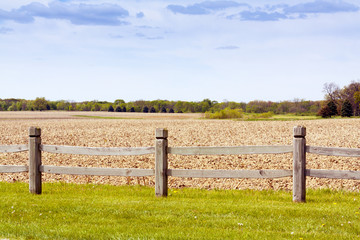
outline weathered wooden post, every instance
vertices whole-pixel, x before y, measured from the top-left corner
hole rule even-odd
[[[168,194],[168,178],[167,174],[168,164],[167,150],[168,146],[168,141],[167,139],[168,135],[168,131],[165,129],[157,128],[156,131],[155,155],[155,192],[156,196],[167,196]]]
[[[306,133],[306,128],[301,126],[294,127],[293,154],[293,202],[306,202],[306,177],[305,173],[306,169],[306,141],[305,137]]]
[[[37,194],[41,194],[42,190],[42,182],[40,169],[41,161],[41,153],[40,149],[41,139],[41,130],[40,128],[30,127],[29,130],[29,189],[30,193]]]

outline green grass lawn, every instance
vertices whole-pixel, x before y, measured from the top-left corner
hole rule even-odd
[[[311,120],[322,119],[320,116],[312,115],[303,116],[294,114],[275,114],[269,117],[264,117],[260,116],[263,114],[256,114],[246,113],[244,116],[243,120],[248,121],[286,121],[305,120]]]
[[[167,198],[155,198],[153,188],[137,186],[82,185],[59,183],[43,183],[43,195],[33,195],[28,192],[28,185],[24,183],[8,183],[0,182],[1,203],[0,208],[0,239],[354,239],[360,237],[360,193],[324,190],[308,190],[307,195],[307,203],[292,203],[292,192],[276,191],[228,190],[171,189]]]

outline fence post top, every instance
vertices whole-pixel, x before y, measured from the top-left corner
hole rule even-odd
[[[295,126],[293,130],[294,133],[294,137],[297,138],[305,137],[306,135],[306,127],[300,126]]]
[[[30,127],[29,130],[29,136],[32,137],[40,137],[41,135],[41,129],[39,128],[34,127]]]
[[[164,139],[168,137],[168,130],[167,130],[163,128],[157,128],[155,134],[157,139]]]

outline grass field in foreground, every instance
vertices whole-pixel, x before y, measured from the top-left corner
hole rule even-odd
[[[59,183],[43,183],[43,195],[33,195],[28,192],[28,185],[24,183],[8,183],[0,182],[1,203],[0,208],[0,239],[354,239],[360,237],[360,193],[324,190],[308,190],[307,195],[307,204],[292,203],[292,193],[281,191],[222,190],[174,189],[169,191],[169,198],[155,198],[153,188],[137,186],[82,185]]]

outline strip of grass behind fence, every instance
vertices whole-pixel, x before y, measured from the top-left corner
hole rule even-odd
[[[28,192],[28,185],[24,183],[8,183],[0,182],[0,239],[354,239],[360,237],[360,193],[324,190],[308,190],[307,195],[307,203],[303,204],[292,203],[292,192],[278,191],[224,190],[170,189],[168,198],[160,198],[154,197],[154,188],[138,186],[81,185],[60,183],[43,183],[43,195],[33,195]]]

